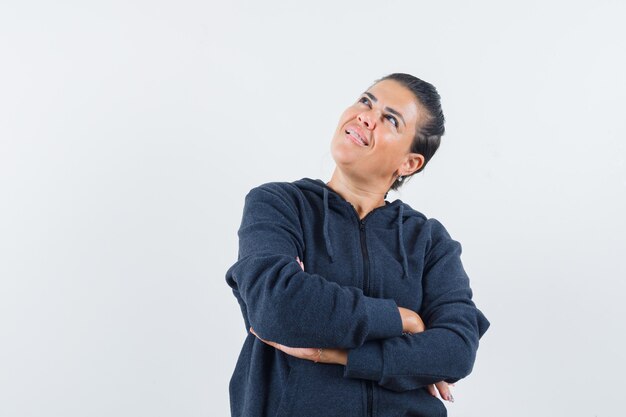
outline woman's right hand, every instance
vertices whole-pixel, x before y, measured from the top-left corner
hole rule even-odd
[[[425,330],[425,326],[420,316],[415,312],[409,309],[398,307],[402,319],[403,331],[405,333],[411,333],[411,334],[423,332]],[[449,387],[455,384],[449,384],[444,381],[440,381],[436,383],[428,385],[427,388],[430,394],[436,398],[438,397],[437,392],[438,392],[442,399],[452,402],[454,402],[454,398]]]
[[[409,309],[401,307],[398,307],[401,316],[403,329],[403,333],[411,333],[411,334],[423,332],[425,329],[424,323],[419,315],[415,312]]]

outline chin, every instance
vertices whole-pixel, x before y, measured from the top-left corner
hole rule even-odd
[[[332,157],[337,165],[350,165],[358,161],[359,161],[360,157],[355,151],[348,146],[346,146],[343,144],[331,144],[331,153]]]

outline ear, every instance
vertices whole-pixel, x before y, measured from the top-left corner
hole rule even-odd
[[[424,164],[425,159],[423,155],[416,153],[409,153],[406,157],[404,162],[402,164],[399,169],[399,173],[403,175],[409,175],[421,168]]]

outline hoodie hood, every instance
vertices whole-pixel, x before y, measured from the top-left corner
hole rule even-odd
[[[229,384],[231,417],[269,416],[326,417],[333,415],[347,417],[447,416],[444,404],[428,392],[426,386],[443,380],[453,383],[467,376],[472,371],[480,338],[491,324],[472,301],[472,288],[460,258],[462,245],[452,238],[443,224],[397,199],[376,207],[361,220],[353,206],[321,180],[304,178],[297,181],[276,181],[263,183],[251,189],[246,196],[238,234],[239,246],[237,260],[226,272],[225,278],[239,304],[247,334]],[[344,366],[322,365],[287,354],[268,344],[267,340],[293,347],[339,348],[349,350],[351,356]],[[414,310],[433,331],[418,333],[405,332],[398,307]],[[432,352],[446,352],[443,356]]]
[[[393,216],[397,225],[398,241],[400,249],[400,258],[403,268],[403,279],[408,279],[408,262],[403,237],[404,204],[401,200],[397,199],[392,202],[385,200],[385,206],[378,207],[369,212],[363,219],[360,219],[356,210],[352,204],[331,188],[321,179],[302,178],[292,183],[301,189],[315,193],[323,200],[323,235],[326,251],[331,263],[334,262],[334,256],[333,247],[329,232],[330,223],[329,206],[331,199],[333,204],[338,204],[345,209],[353,212],[357,220],[366,220],[369,215],[375,212],[382,213],[388,216]]]

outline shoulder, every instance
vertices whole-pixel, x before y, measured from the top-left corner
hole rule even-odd
[[[299,211],[299,202],[302,198],[302,193],[293,183],[285,181],[272,181],[259,184],[250,189],[245,197],[245,206],[270,212],[274,212],[279,211],[282,215],[297,216]]]
[[[252,188],[249,192],[247,197],[252,196],[272,196],[283,200],[287,203],[291,204],[295,206],[304,207],[307,203],[316,200],[321,200],[326,186],[322,180],[305,177],[294,181],[271,181],[260,184]]]
[[[296,195],[299,193],[299,188],[295,186],[292,182],[284,181],[272,181],[259,184],[250,189],[246,196],[247,197],[251,196],[272,195],[283,198]]]
[[[401,206],[403,213],[403,218],[406,218],[418,220],[421,222],[425,222],[429,219],[424,213],[417,210],[412,207],[407,203],[399,199],[395,199],[392,203]]]
[[[453,241],[453,240],[448,230],[438,218],[428,216],[422,212],[415,209],[405,202],[400,201],[396,203],[402,205],[403,209],[403,224],[412,223],[419,227],[419,233],[422,238],[428,240],[431,247],[445,241]]]

